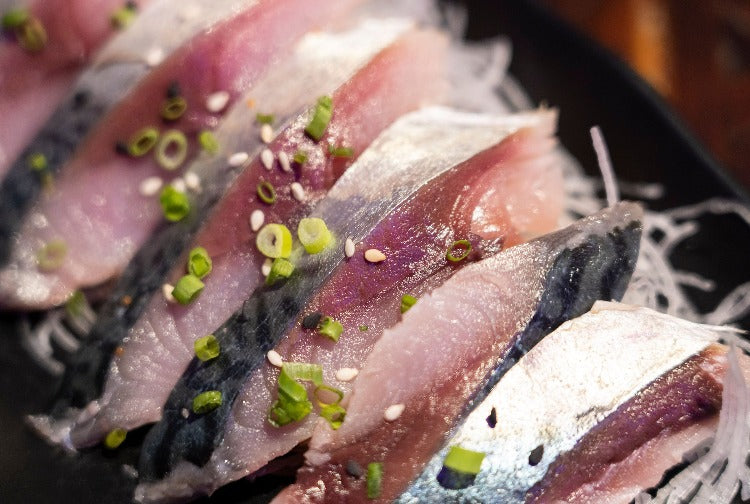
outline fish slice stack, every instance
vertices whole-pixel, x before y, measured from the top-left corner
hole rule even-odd
[[[513,114],[470,111],[479,96],[488,96],[487,111],[506,108],[493,91],[503,71],[503,42],[473,48],[451,38],[430,2],[255,0],[103,2],[57,1],[4,10],[0,60],[19,66],[13,78],[0,74],[0,111],[0,189],[0,304],[8,310],[67,310],[81,345],[68,359],[54,407],[29,421],[49,441],[76,450],[101,444],[115,451],[130,431],[153,423],[142,445],[136,499],[141,502],[180,502],[210,494],[223,485],[292,463],[297,480],[278,494],[276,502],[640,502],[687,450],[716,436],[714,447],[655,498],[687,492],[701,497],[712,484],[728,503],[747,474],[748,422],[747,360],[715,342],[729,333],[613,302],[622,298],[638,259],[643,213],[636,203],[619,202],[563,227],[565,158],[555,138],[557,110],[542,109]],[[283,457],[301,446],[306,450],[303,467]],[[65,9],[91,22],[63,23]],[[84,316],[87,296],[96,311],[92,321]],[[17,129],[7,123],[11,116],[29,118]],[[743,443],[726,453],[730,434]],[[709,454],[722,470],[704,469]],[[112,28],[120,32],[96,51]],[[462,70],[480,67],[482,76]]]

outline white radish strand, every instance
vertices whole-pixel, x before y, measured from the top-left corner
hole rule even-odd
[[[614,171],[606,144],[600,128],[597,126],[593,126],[590,131],[594,149],[596,153],[599,167],[602,175],[606,196],[608,206],[612,206],[619,201],[619,192]]]

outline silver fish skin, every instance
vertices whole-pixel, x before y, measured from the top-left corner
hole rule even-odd
[[[484,400],[471,413],[462,425],[397,502],[403,504],[421,502],[472,503],[520,503],[529,501],[528,491],[543,480],[552,462],[577,444],[589,431],[655,380],[707,348],[717,339],[715,328],[680,320],[645,308],[600,301],[587,314],[567,322],[544,339],[504,376]],[[436,479],[449,448],[456,445],[486,454],[473,485],[461,490],[445,490]],[[540,462],[530,465],[530,454],[543,445]],[[487,420],[494,408],[497,425],[489,428]],[[634,495],[619,497],[626,502],[636,497],[637,491]],[[661,474],[657,472],[650,484],[658,483]]]

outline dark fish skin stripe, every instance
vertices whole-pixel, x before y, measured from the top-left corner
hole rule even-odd
[[[142,451],[139,475],[144,481],[160,479],[167,475],[181,459],[203,467],[221,441],[234,401],[242,389],[249,374],[263,363],[267,352],[275,347],[296,320],[301,311],[316,290],[341,261],[340,254],[332,250],[319,259],[309,256],[302,260],[292,277],[284,283],[257,289],[238,311],[214,333],[220,344],[221,350],[220,356],[206,363],[194,358],[174,388],[164,408],[162,419],[154,426],[145,439]],[[223,398],[221,406],[208,414],[197,415],[190,411],[193,398],[200,393],[209,390],[220,390]],[[181,412],[186,407],[190,413],[186,419]]]
[[[82,89],[66,98],[64,102],[59,106],[43,128],[15,161],[0,186],[0,267],[7,265],[12,249],[14,235],[19,229],[26,215],[38,197],[43,187],[41,174],[30,169],[27,164],[27,157],[39,153],[46,155],[48,164],[47,173],[54,177],[62,166],[71,158],[78,145],[98,121],[107,107],[93,99]]]

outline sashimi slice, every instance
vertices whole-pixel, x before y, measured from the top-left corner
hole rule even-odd
[[[683,455],[709,439],[716,431],[717,412],[722,406],[722,390],[727,368],[726,347],[712,342],[720,336],[715,327],[703,326],[641,308],[609,302],[597,302],[590,312],[565,324],[540,343],[500,380],[484,401],[478,405],[399,502],[421,499],[432,502],[522,502],[629,503],[644,489],[658,484],[664,472],[682,461]],[[486,454],[473,484],[459,490],[445,490],[436,479],[450,446],[457,446]],[[750,378],[750,359],[743,357],[741,364],[743,374]],[[490,429],[486,420],[494,408],[496,425]],[[731,497],[715,495],[717,502],[728,502]],[[736,393],[748,394],[744,384]],[[531,452],[539,454],[530,462]]]
[[[350,460],[362,467],[381,462],[384,474],[375,502],[387,502],[395,499],[441,447],[448,432],[459,423],[470,402],[480,400],[488,390],[526,351],[568,318],[587,312],[596,299],[620,297],[633,270],[639,249],[641,209],[633,203],[622,203],[579,221],[565,229],[509,249],[459,271],[435,291],[422,297],[405,315],[402,322],[385,331],[364,364],[345,405],[348,414],[338,431],[318,421],[306,455],[308,465],[298,472],[297,483],[279,495],[276,502],[369,502],[364,479],[346,473]],[[392,407],[399,409],[400,415],[383,417]]]
[[[334,343],[296,325],[275,349],[285,360],[323,364],[325,381],[345,392],[349,389],[347,383],[336,381],[336,371],[341,368],[358,368],[385,327],[395,324],[400,317],[399,302],[403,294],[420,295],[465,265],[518,242],[519,236],[535,229],[554,229],[562,206],[562,172],[553,153],[554,112],[539,112],[534,125],[513,134],[503,141],[442,174],[381,221],[364,241],[356,246],[353,256],[339,265],[326,283],[305,308],[304,313],[320,312],[342,323],[345,329],[339,341]],[[193,493],[209,494],[219,486],[258,470],[273,458],[284,454],[311,435],[315,414],[301,422],[278,429],[269,424],[267,418],[273,399],[278,369],[264,364],[251,375],[236,402],[221,442],[206,465],[200,468],[188,462],[169,463],[174,469],[163,481],[142,484],[137,491],[141,501],[159,501]],[[467,238],[472,242],[473,252],[465,261],[453,262],[446,259],[446,252],[455,240]],[[364,251],[373,248],[384,252],[388,259],[375,268],[363,258]],[[161,453],[142,453],[149,471],[141,471],[147,478],[154,469],[152,461],[160,459]],[[530,200],[522,207],[511,204],[514,192],[532,188],[524,192]],[[363,324],[368,326],[366,333],[357,329]],[[528,227],[518,227],[515,222],[529,223]]]
[[[309,206],[321,197],[350,161],[330,156],[328,143],[353,147],[355,157],[360,154],[380,130],[406,111],[416,108],[424,101],[434,99],[443,86],[441,61],[445,48],[445,37],[433,31],[416,31],[405,36],[379,54],[332,95],[333,115],[324,138],[317,144],[303,133],[312,113],[307,111],[296,119],[268,147],[274,152],[286,151],[291,157],[299,147],[307,152],[308,160],[295,171],[286,172],[276,165],[268,171],[259,159],[254,160],[240,176],[194,241],[196,245],[204,246],[213,259],[213,269],[199,298],[187,307],[171,304],[161,295],[154,296],[139,323],[130,330],[122,350],[112,361],[106,386],[93,416],[85,411],[70,435],[72,443],[78,447],[95,443],[114,426],[128,429],[159,419],[163,402],[192,357],[194,340],[221,325],[253,291],[262,278],[260,270],[263,260],[255,245],[255,237],[247,220],[254,210],[262,209],[267,212],[266,222],[284,222],[293,228],[293,222],[309,210]],[[259,180],[270,181],[277,189],[277,199],[273,206],[267,206],[255,196]],[[307,199],[300,203],[290,193],[290,184],[296,181],[303,187]],[[170,282],[184,274],[184,263],[172,270]],[[428,65],[412,65],[416,57],[432,63]]]
[[[161,65],[109,114],[61,173],[52,190],[39,201],[15,241],[10,261],[0,276],[0,303],[11,308],[45,308],[61,304],[77,289],[102,283],[120,272],[164,217],[157,194],[142,194],[141,183],[152,176],[169,183],[199,151],[197,136],[201,130],[213,129],[233,104],[256,83],[268,67],[284,57],[295,41],[311,28],[344,13],[358,0],[318,2],[314,5],[300,0],[266,0],[201,35],[184,46]],[[118,142],[126,141],[144,127],[155,127],[163,133],[180,130],[188,140],[187,156],[183,164],[172,170],[161,168],[152,155],[136,157],[120,155],[115,148]],[[163,125],[160,114],[166,95],[176,82],[188,108],[181,118]],[[41,268],[37,256],[49,243],[64,243],[66,254],[54,268]],[[228,93],[228,101],[217,111],[206,103],[217,93]],[[244,120],[252,122],[254,115],[248,110]]]
[[[0,181],[31,136],[44,124],[73,82],[79,70],[88,63],[99,46],[117,30],[111,20],[112,15],[126,3],[121,0],[38,0],[27,2],[25,7],[19,7],[25,2],[14,2],[8,6],[0,5],[0,17],[11,9],[22,8],[41,23],[48,40],[40,51],[30,51],[24,48],[15,37],[4,34],[0,40]],[[135,11],[143,10],[152,0],[140,0],[135,3]]]

